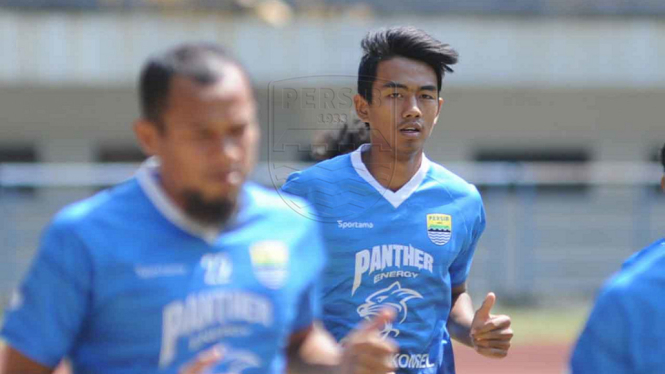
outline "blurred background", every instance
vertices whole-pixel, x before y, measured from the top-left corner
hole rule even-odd
[[[665,140],[665,3],[660,0],[413,0],[0,0],[0,305],[1,311],[33,256],[42,227],[59,208],[131,176],[142,158],[130,126],[138,115],[137,78],[142,62],[151,54],[182,41],[211,40],[227,46],[249,70],[258,95],[263,133],[260,162],[253,179],[271,186],[280,186],[285,176],[276,163],[302,167],[314,162],[308,147],[292,149],[282,135],[288,130],[301,129],[298,144],[310,143],[320,132],[338,129],[342,124],[323,103],[324,90],[355,93],[355,75],[361,54],[359,42],[371,28],[398,25],[416,25],[459,51],[460,62],[444,80],[444,108],[427,149],[428,156],[479,186],[486,205],[489,223],[476,254],[469,285],[477,304],[490,289],[498,294],[498,312],[512,314],[516,333],[514,351],[507,360],[490,362],[464,347],[456,347],[459,373],[563,373],[569,350],[599,287],[630,254],[662,236],[665,202],[657,187],[662,172],[658,165],[658,150]],[[333,113],[351,116],[351,107],[340,100]],[[299,95],[293,106],[286,105],[288,91]],[[320,114],[322,126],[310,126]]]

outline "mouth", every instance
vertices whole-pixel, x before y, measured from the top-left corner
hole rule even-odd
[[[398,129],[398,131],[403,135],[409,137],[415,137],[419,136],[423,129],[422,130],[422,125],[418,123],[409,123],[411,124],[407,124],[401,125]]]
[[[242,180],[242,175],[240,171],[236,170],[232,170],[224,172],[216,172],[209,175],[210,179],[216,182],[221,183],[235,185],[239,184]]]

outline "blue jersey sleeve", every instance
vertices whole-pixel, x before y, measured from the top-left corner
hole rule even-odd
[[[74,232],[69,229],[61,222],[55,221],[46,230],[42,238],[40,248],[25,278],[17,290],[13,301],[6,313],[2,334],[8,345],[37,362],[48,367],[54,367],[71,350],[86,315],[89,301],[91,282],[91,267],[88,254]]]
[[[325,206],[320,204],[322,201],[315,198],[316,184],[316,177],[314,173],[293,172],[288,176],[287,180],[281,188],[281,191],[291,196],[282,195],[283,199],[303,217],[314,218],[320,218],[331,213]],[[296,197],[301,199],[294,199]]]
[[[325,263],[324,246],[317,221],[311,220],[307,230],[306,239],[302,242],[305,250],[303,254],[306,259],[302,263],[313,270],[311,278],[307,286],[302,293],[293,325],[292,331],[295,332],[303,330],[309,327],[314,321],[320,317],[321,308],[320,301],[320,282],[319,277]],[[280,188],[284,192],[307,200],[307,184],[301,182],[301,172],[293,172],[288,177],[286,183]],[[305,218],[311,214],[304,214]]]
[[[317,290],[316,284],[312,283],[305,289],[301,295],[297,309],[296,316],[293,323],[292,332],[295,333],[307,329],[320,315],[320,308],[316,288]]]
[[[300,331],[306,329],[312,324],[314,320],[319,319],[321,314],[320,296],[320,276],[326,261],[324,246],[318,222],[311,220],[307,226],[304,238],[300,245],[299,256],[303,269],[307,271],[308,275],[307,284],[302,293],[298,304],[292,330],[294,332]]]
[[[636,372],[629,358],[628,349],[630,339],[628,327],[629,321],[629,314],[625,304],[625,298],[619,294],[620,289],[614,288],[608,288],[600,294],[590,315],[586,325],[577,342],[571,358],[571,374],[595,374],[599,373],[608,374],[626,374]]]
[[[290,194],[304,198],[308,197],[305,190],[306,186],[301,183],[300,176],[301,172],[293,172],[287,177],[287,181],[282,185],[281,190]]]
[[[465,217],[467,217],[467,223],[469,226],[469,235],[466,239],[465,244],[456,258],[451,265],[450,269],[451,283],[453,287],[457,286],[465,282],[468,276],[471,266],[476,247],[485,228],[486,222],[485,211],[479,193],[474,189],[474,193],[475,201],[473,207],[470,211],[465,212]]]

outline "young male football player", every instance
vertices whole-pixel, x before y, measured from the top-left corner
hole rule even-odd
[[[454,371],[451,350],[445,346],[451,336],[486,357],[506,357],[512,336],[510,317],[489,314],[496,298],[490,292],[479,310],[475,313],[465,285],[476,246],[485,226],[485,216],[480,195],[475,187],[426,157],[423,148],[439,117],[443,100],[439,95],[443,76],[458,59],[457,53],[448,45],[415,28],[397,27],[369,33],[361,43],[364,53],[359,66],[358,94],[353,98],[357,115],[369,126],[371,142],[350,153],[320,163],[306,170],[291,174],[282,190],[304,197],[316,211],[301,213],[321,222],[329,259],[323,275],[323,319],[326,327],[338,339],[343,339],[359,321],[374,316],[382,307],[389,306],[397,311],[396,320],[383,326],[382,336],[398,341],[401,351],[392,358],[399,373],[437,373]]]

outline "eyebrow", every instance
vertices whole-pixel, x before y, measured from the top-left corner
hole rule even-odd
[[[400,83],[394,82],[390,82],[386,83],[381,87],[386,88],[394,88],[407,89],[409,88],[405,85]]]
[[[384,88],[389,88],[398,89],[396,88],[408,90],[407,86],[403,84],[395,82],[388,82],[381,87]],[[437,87],[433,85],[427,85],[419,87],[419,91],[436,91]]]

